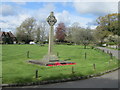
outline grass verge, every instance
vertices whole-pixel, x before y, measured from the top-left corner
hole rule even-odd
[[[35,82],[47,80],[52,80],[66,78],[73,77],[72,70],[72,66],[74,69],[74,76],[82,76],[94,74],[106,71],[106,70],[110,70],[118,67],[118,63],[120,63],[116,58],[110,59],[110,56],[107,54],[99,50],[92,49],[89,47],[86,49],[84,49],[84,46],[80,46],[76,45],[75,46],[71,45],[55,45],[54,50],[59,53],[59,60],[66,60],[71,61],[77,63],[76,65],[57,66],[49,67],[42,66],[31,64],[30,64],[26,61],[31,60],[40,60],[44,57],[43,56],[47,54],[47,50],[48,46],[47,45],[43,46],[35,45],[3,45],[2,52],[3,50],[2,59],[2,65],[3,73],[2,71],[3,79],[3,83],[11,84],[16,83],[20,83]],[[39,72],[39,77],[37,80],[35,77],[35,72],[37,68]],[[31,57],[27,58],[27,54],[28,50],[30,52],[30,56]],[[95,70],[93,65],[93,64],[95,64]],[[86,60],[85,57],[85,52],[86,54]]]

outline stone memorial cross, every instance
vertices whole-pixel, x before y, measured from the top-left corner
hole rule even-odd
[[[57,21],[54,15],[54,11],[53,13],[52,11],[47,19],[48,25],[49,23],[51,30],[50,28],[49,35],[49,41],[48,54],[49,56],[53,54],[53,50],[54,36],[54,30],[53,32],[54,26]]]

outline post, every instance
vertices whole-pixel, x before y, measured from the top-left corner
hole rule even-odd
[[[85,60],[87,57],[87,53],[85,51]]]
[[[59,56],[59,52],[57,52],[57,56]]]
[[[74,67],[72,65],[72,74],[76,73],[74,71]]]
[[[110,51],[110,58],[113,59],[112,53]]]
[[[29,58],[29,51],[27,51],[27,58]]]
[[[86,49],[86,45],[84,45],[84,49]]]
[[[93,69],[96,70],[96,64],[93,64]]]
[[[102,50],[103,52],[105,51],[103,50]]]
[[[36,69],[35,77],[38,78],[38,70]]]

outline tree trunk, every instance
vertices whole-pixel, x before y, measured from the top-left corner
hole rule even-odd
[[[86,45],[84,45],[84,49],[86,49]]]

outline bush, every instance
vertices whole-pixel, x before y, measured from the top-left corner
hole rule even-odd
[[[66,45],[73,45],[73,43],[69,43],[63,42],[56,42],[56,44],[61,45],[59,44]]]
[[[116,45],[118,43],[114,42],[108,42],[105,44],[110,45]]]

